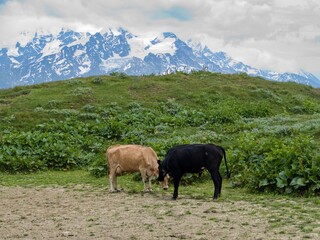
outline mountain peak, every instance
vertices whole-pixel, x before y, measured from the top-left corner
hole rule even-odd
[[[163,34],[164,38],[172,38],[177,39],[177,37],[174,33],[170,32],[164,32]]]
[[[192,39],[188,39],[186,42],[187,45],[191,48],[200,52],[201,52],[208,46],[203,46],[203,44],[201,42],[197,41],[193,41]]]
[[[16,43],[12,47],[0,49],[0,88],[12,87],[18,85],[32,84],[47,81],[53,81],[71,78],[88,76],[109,74],[113,72],[123,72],[130,75],[166,74],[177,71],[189,72],[206,69],[208,71],[232,74],[243,72],[253,76],[259,76],[269,80],[282,81],[292,81],[320,88],[320,82],[315,76],[302,70],[298,73],[287,73],[281,74],[270,71],[257,69],[233,59],[224,52],[213,52],[206,46],[191,40],[184,42],[171,32],[164,32],[156,36],[144,35],[137,36],[122,28],[114,29],[108,28],[92,33],[77,32],[70,29],[63,29],[57,34],[39,32],[30,37],[29,32],[22,35],[24,40]]]

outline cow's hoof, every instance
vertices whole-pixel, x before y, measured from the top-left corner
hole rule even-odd
[[[173,197],[172,200],[177,200],[177,198]]]
[[[150,193],[154,191],[151,189],[145,189],[144,192],[146,193]]]
[[[121,192],[123,189],[122,188],[120,189],[109,190],[110,193],[114,193]]]

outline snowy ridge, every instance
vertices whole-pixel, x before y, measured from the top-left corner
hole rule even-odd
[[[114,72],[123,72],[129,75],[167,74],[177,71],[190,72],[196,70],[204,70],[229,74],[244,73],[253,76],[259,76],[266,79],[277,81],[291,81],[316,87],[320,87],[320,81],[312,74],[302,70],[296,73],[281,73],[265,70],[257,69],[235,60],[223,52],[213,52],[207,47],[198,42],[180,40],[174,33],[166,32],[160,34],[135,36],[122,28],[114,29],[108,28],[95,33],[82,33],[64,29],[55,35],[43,32],[37,33],[33,36],[27,33],[21,34],[21,41],[10,47],[0,48],[0,88],[4,88],[72,78],[99,75],[105,75]]]

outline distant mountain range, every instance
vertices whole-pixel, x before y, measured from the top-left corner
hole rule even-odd
[[[259,76],[265,79],[284,82],[291,81],[316,87],[320,87],[320,80],[310,73],[303,71],[296,73],[279,73],[255,68],[234,60],[224,52],[213,52],[207,47],[199,43],[195,43],[190,40],[185,42],[178,38],[174,33],[166,32],[158,36],[148,37],[134,35],[121,28],[117,30],[110,29],[93,34],[77,32],[70,30],[63,30],[57,35],[37,33],[26,42],[17,42],[14,47],[0,49],[0,88],[8,88],[20,85],[26,85],[68,79],[72,78],[99,75],[106,75],[114,72],[125,73],[129,75],[135,75],[166,74],[178,71],[188,72],[202,70],[214,72],[233,74],[238,73],[246,73],[252,76]]]

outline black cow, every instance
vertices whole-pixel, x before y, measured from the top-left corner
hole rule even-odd
[[[227,164],[225,150],[221,146],[217,146],[213,144],[192,144],[188,145],[179,145],[174,147],[170,149],[162,162],[158,160],[159,168],[159,174],[158,181],[163,182],[165,177],[168,173],[173,179],[174,183],[174,187],[173,200],[177,199],[178,195],[178,190],[180,181],[184,173],[201,173],[205,167],[209,172],[214,184],[214,192],[213,199],[217,199],[219,194],[221,193],[222,183],[222,178],[219,171],[219,167],[223,157],[224,157],[226,166],[227,176],[229,179],[230,175]]]

